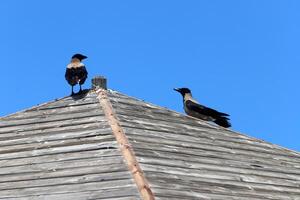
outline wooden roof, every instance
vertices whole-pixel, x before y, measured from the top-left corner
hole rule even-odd
[[[113,135],[97,99],[96,94],[92,92],[82,99],[75,100],[70,97],[65,98],[30,109],[1,119],[0,126],[0,199],[47,199],[56,200],[69,199],[73,200],[90,199],[139,199],[139,194],[135,184],[121,154],[116,141]]]
[[[90,91],[86,96],[76,99],[69,97],[64,98],[29,109],[0,119],[0,199],[64,199],[68,200],[99,199],[118,199],[122,200],[137,199],[226,199],[249,200],[255,199],[290,200],[300,200],[300,154],[296,152],[226,129],[210,124],[158,106],[153,105],[111,90],[105,91],[100,89],[96,91]]]

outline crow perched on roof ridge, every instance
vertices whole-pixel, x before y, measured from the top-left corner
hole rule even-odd
[[[228,119],[229,115],[225,113],[219,112],[213,109],[207,107],[200,104],[194,99],[193,100],[192,95],[190,89],[186,88],[174,88],[174,90],[180,93],[183,97],[184,109],[187,115],[208,121],[212,121],[220,126],[227,128],[231,126],[230,122],[228,122],[229,118]]]
[[[85,66],[81,61],[87,58],[88,57],[81,54],[76,54],[72,56],[71,61],[67,66],[65,74],[65,78],[67,81],[72,87],[72,91],[71,95],[74,95],[73,87],[77,84],[79,84],[80,86],[79,94],[80,93],[82,92],[82,88],[81,86],[85,81],[87,78],[88,73]]]

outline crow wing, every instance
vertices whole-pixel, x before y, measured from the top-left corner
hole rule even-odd
[[[69,84],[73,86],[77,84],[76,79],[76,74],[74,68],[67,68],[65,74],[65,78]]]
[[[190,100],[187,100],[185,103],[187,108],[190,110],[197,112],[203,115],[210,116],[216,119],[222,117],[228,119],[228,118],[224,116],[229,116],[229,115],[225,113],[219,112],[215,110],[204,106],[196,103]]]
[[[80,67],[72,68],[67,68],[65,74],[65,78],[70,85],[76,85],[78,82],[78,80],[80,85],[84,84],[84,83],[87,78],[88,73],[84,65]]]
[[[84,84],[85,80],[87,79],[88,73],[85,66],[80,66],[82,67],[77,68],[77,73],[80,80],[79,84],[81,85]]]

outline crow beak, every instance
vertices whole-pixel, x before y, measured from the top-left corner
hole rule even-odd
[[[86,56],[82,56],[82,60],[87,59],[85,58],[89,58]]]
[[[175,91],[180,92],[179,88],[174,88]]]

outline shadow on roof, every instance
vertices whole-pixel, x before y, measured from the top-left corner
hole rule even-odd
[[[85,98],[90,90],[88,89],[84,89],[86,90],[81,90],[83,91],[79,94],[76,94],[71,96],[73,100],[76,100],[74,101],[79,100]]]

